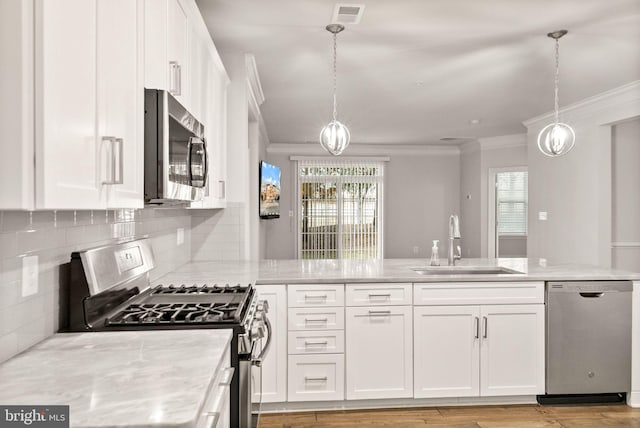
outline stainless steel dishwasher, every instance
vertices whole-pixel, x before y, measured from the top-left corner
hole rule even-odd
[[[627,393],[631,386],[631,355],[632,281],[570,281],[568,282],[548,282],[546,292],[546,394],[562,395]],[[622,399],[625,394],[618,394]]]

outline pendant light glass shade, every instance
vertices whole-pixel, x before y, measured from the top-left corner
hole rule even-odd
[[[542,129],[538,136],[538,147],[542,153],[548,156],[559,156],[567,153],[574,147],[575,141],[575,134],[573,130],[569,125],[562,123],[551,123]]]
[[[343,124],[337,120],[333,120],[323,128],[320,134],[320,142],[322,147],[328,152],[333,155],[340,155],[345,150],[349,143],[350,135],[348,128]]]
[[[345,26],[338,24],[329,24],[325,29],[333,34],[333,120],[322,129],[320,133],[320,144],[326,151],[335,156],[339,155],[348,147],[350,140],[350,134],[348,128],[343,124],[337,120],[337,70],[336,66],[337,54],[337,34],[343,30]]]
[[[544,154],[551,157],[561,156],[567,153],[574,147],[575,141],[575,132],[569,125],[559,122],[559,61],[559,39],[567,33],[567,30],[559,30],[546,35],[555,40],[555,78],[554,85],[555,89],[554,104],[554,122],[548,125],[541,130],[537,139],[539,150]]]

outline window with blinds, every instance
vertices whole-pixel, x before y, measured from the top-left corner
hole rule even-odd
[[[518,172],[502,172],[498,173],[496,178],[497,230],[498,235],[512,235],[527,236],[528,210],[528,174],[524,171]]]
[[[359,259],[382,258],[382,196],[384,163],[378,162],[299,160],[298,165],[298,210],[299,214],[298,235],[298,257],[304,259]]]

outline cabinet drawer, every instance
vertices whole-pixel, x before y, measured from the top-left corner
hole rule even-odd
[[[344,330],[344,307],[332,307],[330,308],[288,308],[288,330],[294,331],[299,330]]]
[[[344,331],[339,330],[333,331],[299,331],[289,332],[288,337],[288,354],[313,354],[340,353],[344,353]]]
[[[414,283],[414,305],[455,305],[478,304],[531,304],[544,303],[544,282],[446,282],[442,283]]]
[[[302,284],[300,285],[288,285],[288,307],[307,307],[344,306],[344,284]]]
[[[346,291],[346,306],[402,305],[412,305],[412,283],[390,283],[388,284],[347,284]]]
[[[323,401],[344,400],[344,354],[322,354],[320,355],[290,355],[288,361],[288,402],[305,401]]]
[[[230,367],[230,351],[228,348],[222,359],[223,363],[211,385],[201,412],[196,422],[196,428],[226,428],[229,426],[227,422],[229,415],[230,385],[234,374],[234,368]]]

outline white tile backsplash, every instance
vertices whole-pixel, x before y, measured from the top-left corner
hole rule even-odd
[[[244,253],[244,239],[245,233],[243,220],[245,213],[245,205],[241,203],[229,203],[227,208],[223,210],[199,210],[191,212],[192,218],[191,251],[193,261],[228,260],[242,260]]]
[[[152,275],[152,280],[190,261],[192,244],[191,234],[192,212],[182,208],[147,208],[140,210],[46,211],[33,212],[17,211],[0,211],[0,363],[58,331],[60,282],[62,277],[60,267],[69,261],[71,252],[110,243],[119,240],[146,236],[150,237],[156,258],[157,266]],[[22,258],[26,255],[37,255],[39,259],[38,293],[22,298]],[[176,237],[177,228],[184,228],[184,243],[177,246]],[[192,217],[206,219],[213,212],[207,211]],[[221,238],[216,234],[214,240]]]

